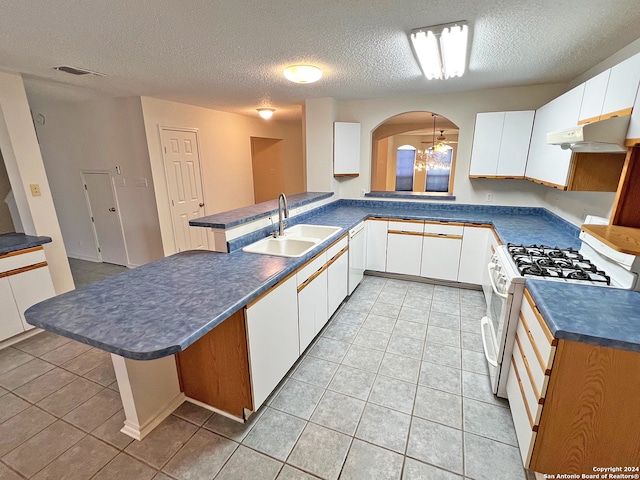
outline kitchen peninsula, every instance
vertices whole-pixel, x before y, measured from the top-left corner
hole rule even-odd
[[[335,237],[319,244],[310,252],[298,259],[242,252],[242,237],[236,240],[230,253],[203,251],[189,251],[174,255],[78,290],[64,294],[32,307],[26,314],[29,322],[44,329],[111,352],[127,419],[123,431],[135,438],[141,439],[184,400],[173,354],[184,351],[228,319],[238,319],[235,314],[285,280],[358,223],[370,217],[411,220],[444,221],[471,226],[492,226],[503,243],[545,244],[577,248],[579,229],[544,209],[539,208],[438,204],[365,200],[338,200],[303,213],[291,219],[291,223],[339,226],[342,230]],[[255,235],[248,234],[247,244],[256,241]],[[297,198],[291,197],[291,206],[295,207]],[[594,301],[593,308],[598,308],[600,302]]]

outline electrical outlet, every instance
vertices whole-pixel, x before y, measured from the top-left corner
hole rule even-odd
[[[493,199],[492,193],[487,193],[485,198],[485,202],[492,202],[492,197]]]
[[[37,196],[41,196],[41,192],[39,184],[30,184],[30,188],[32,196],[36,197]]]

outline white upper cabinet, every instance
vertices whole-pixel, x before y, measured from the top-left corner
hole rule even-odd
[[[505,115],[505,112],[490,112],[486,113],[477,113],[476,118],[469,176],[471,177],[480,176],[495,176],[496,174]]]
[[[579,123],[587,123],[615,116],[629,114],[629,109],[633,106],[640,81],[640,53],[620,63],[585,82],[585,91],[579,118]]]
[[[624,110],[631,108],[634,104],[640,81],[640,53],[612,67],[602,110],[602,115],[606,115],[623,111],[622,114],[625,114]]]
[[[579,123],[587,123],[598,120],[602,112],[603,107],[611,70],[611,68],[588,80],[585,84],[585,89],[579,117]]]
[[[359,176],[360,154],[360,139],[361,127],[360,123],[342,122],[334,122],[334,176]]]
[[[498,159],[497,174],[500,177],[505,176],[524,177],[528,153],[535,113],[532,109],[531,111],[522,111],[506,112],[502,135],[502,139],[500,145],[500,154]]]
[[[581,107],[585,84],[583,83],[543,106],[537,110],[533,127],[528,159],[526,167],[526,177],[539,183],[564,189],[567,183],[571,160],[571,150],[564,150],[556,145],[547,145],[547,133],[565,129],[577,125]]]
[[[631,143],[640,143],[640,95],[637,94],[630,121],[628,131],[626,137],[628,139],[632,139],[635,141]]]
[[[469,177],[524,177],[535,111],[516,111],[514,112],[493,112],[477,114]]]

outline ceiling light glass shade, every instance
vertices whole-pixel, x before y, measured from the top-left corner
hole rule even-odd
[[[258,108],[257,110],[260,116],[264,119],[270,119],[275,111],[275,109],[271,108]]]
[[[463,75],[465,71],[468,34],[468,25],[455,25],[450,27],[444,28],[441,34],[440,41],[442,50],[444,77],[446,79],[452,77],[459,77]]]
[[[317,82],[322,76],[322,72],[320,68],[310,65],[293,65],[284,69],[284,77],[293,82],[303,84]]]
[[[416,56],[423,72],[427,79],[446,79],[463,75],[466,67],[466,52],[468,41],[468,23],[464,21],[430,27],[424,27],[412,31],[410,36]]]
[[[414,49],[422,70],[427,79],[442,79],[442,72],[438,42],[435,34],[431,31],[418,30],[411,33],[411,38]]]

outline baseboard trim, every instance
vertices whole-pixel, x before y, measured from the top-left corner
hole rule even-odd
[[[184,402],[186,397],[183,392],[181,392],[169,402],[164,409],[155,416],[148,420],[145,424],[141,426],[129,420],[125,420],[123,428],[119,431],[137,440],[141,440],[145,437],[177,408]]]
[[[96,263],[102,263],[101,260],[97,257],[93,257],[85,255],[67,252],[67,257],[75,259],[88,261]]]
[[[45,331],[39,328],[33,328],[29,330],[18,334],[2,341],[0,341],[0,350],[20,342],[29,338],[39,333]]]
[[[207,404],[189,397],[185,397],[185,400],[196,405],[226,417],[232,420],[234,420],[240,423],[245,423],[245,420],[229,413]]]

